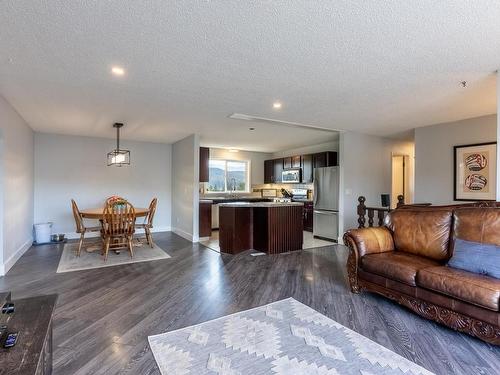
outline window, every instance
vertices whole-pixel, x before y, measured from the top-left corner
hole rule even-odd
[[[221,159],[209,159],[209,173],[208,192],[220,192],[224,193],[229,192],[249,192],[250,183],[249,180],[249,161],[219,160]]]

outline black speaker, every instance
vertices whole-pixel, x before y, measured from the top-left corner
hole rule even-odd
[[[390,195],[388,194],[381,194],[381,203],[382,207],[389,207],[390,205]]]

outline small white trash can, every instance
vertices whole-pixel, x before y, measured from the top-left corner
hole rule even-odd
[[[50,222],[46,223],[42,223],[34,224],[35,230],[35,241],[38,243],[49,243],[51,240],[51,232],[52,224],[53,223]]]

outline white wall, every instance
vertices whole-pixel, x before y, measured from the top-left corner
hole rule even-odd
[[[381,207],[381,194],[391,192],[391,156],[392,141],[385,138],[350,132],[345,132],[340,135],[339,151],[340,159],[340,191],[339,236],[343,236],[344,231],[353,228],[357,228],[357,208],[359,196],[366,196],[366,205]]]
[[[210,148],[210,158],[216,159],[237,160],[241,160],[250,161],[250,167],[251,171],[250,178],[251,178],[250,185],[259,184],[263,184],[264,180],[264,161],[268,159],[272,159],[272,154],[268,153],[245,151],[240,151],[236,153],[230,152],[226,149],[214,148]]]
[[[199,241],[199,135],[192,135],[177,142],[172,145],[172,195],[173,199],[172,212],[172,230],[179,235],[193,242]]]
[[[147,207],[153,197],[158,197],[158,206],[154,222],[154,231],[169,231],[171,226],[171,145],[153,143],[121,141],[121,147],[131,150],[131,165],[122,167],[107,166],[106,154],[115,147],[115,140],[110,139],[35,133],[35,208],[34,212],[35,222],[54,222],[53,233],[65,233],[72,237],[76,236],[70,201],[73,197],[81,209],[93,207],[102,207],[106,198],[112,195],[120,195],[127,199],[136,207]]]
[[[435,204],[446,204],[453,203],[454,166],[453,161],[453,146],[486,142],[492,142],[497,140],[497,120],[496,115],[489,115],[480,117],[453,122],[434,125],[415,129],[415,202],[427,202]]]
[[[1,212],[0,221],[0,239],[0,275],[5,274],[30,246],[32,241],[33,211],[33,131],[9,103],[0,95],[0,125],[1,137],[0,150],[1,154],[0,161],[0,189],[1,199],[0,208]]]
[[[339,140],[335,139],[324,143],[313,145],[277,152],[272,155],[272,158],[278,158],[299,155],[303,155],[322,152],[327,151],[339,151]],[[328,132],[324,136],[328,138]]]

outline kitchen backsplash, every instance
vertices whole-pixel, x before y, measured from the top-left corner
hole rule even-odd
[[[313,184],[252,184],[252,188],[250,193],[240,193],[243,195],[261,196],[263,189],[277,189],[277,197],[282,197],[281,190],[283,188],[287,190],[296,189],[307,189],[312,192],[313,190]],[[199,183],[199,190],[202,197],[206,192],[206,183]],[[220,195],[225,195],[224,193],[220,193]]]
[[[282,187],[283,188],[287,190],[296,189],[306,189],[310,191],[313,191],[313,184],[254,184],[253,186],[252,184],[252,189],[253,193],[261,193],[262,189],[276,189],[277,191],[277,195],[278,197],[282,196],[281,191]]]

